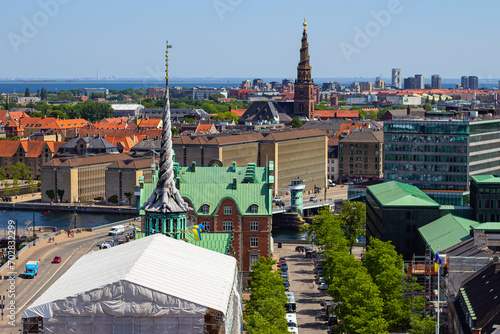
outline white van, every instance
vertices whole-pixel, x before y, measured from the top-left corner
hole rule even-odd
[[[110,235],[110,236],[123,234],[125,230],[125,227],[122,225],[118,225],[111,228],[108,235]]]

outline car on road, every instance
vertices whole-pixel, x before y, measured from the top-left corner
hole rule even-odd
[[[288,265],[286,263],[282,263],[280,266],[281,271],[284,272],[288,272]]]
[[[318,288],[321,290],[327,290],[329,288],[328,284],[327,284],[324,282],[320,283],[320,284]]]
[[[285,279],[283,283],[284,286],[286,291],[289,291],[290,285],[289,281],[287,280],[289,279]]]
[[[288,272],[282,272],[281,274],[281,278],[288,279]]]
[[[333,305],[333,299],[329,298],[326,298],[319,304],[323,307],[327,307],[325,306],[331,305],[329,306]]]
[[[314,196],[315,197],[310,197],[309,201],[316,202],[317,202],[317,198]]]
[[[61,257],[59,256],[55,256],[52,262],[53,263],[60,263],[61,261]]]

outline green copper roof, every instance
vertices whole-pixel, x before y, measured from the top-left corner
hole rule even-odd
[[[227,167],[200,167],[196,166],[184,167],[180,167],[176,164],[175,168],[176,172],[176,185],[182,197],[189,199],[191,201],[193,208],[199,216],[210,216],[215,213],[221,201],[225,198],[232,198],[235,202],[241,214],[252,216],[272,215],[272,208],[271,183],[268,173],[269,168],[263,167],[256,167],[255,164],[249,164],[244,167],[237,167],[234,165]],[[157,176],[155,176],[152,183],[144,184],[141,190],[139,208],[146,201],[154,189],[156,184]],[[209,209],[208,213],[202,213],[201,209],[203,205],[208,205]],[[257,212],[251,212],[251,206],[257,205]]]
[[[442,251],[472,237],[470,234],[470,229],[480,225],[478,222],[449,214],[428,224],[418,229],[420,234],[424,240],[431,248],[433,253],[436,254],[439,246]]]
[[[207,249],[218,252],[222,254],[228,255],[230,248],[232,233],[210,233],[202,232],[202,240],[196,242],[192,233],[186,233],[186,238],[188,243]]]
[[[477,176],[472,176],[470,177],[475,183],[480,184],[500,184],[500,177],[498,177],[491,175],[475,175]]]
[[[414,186],[402,183],[392,181],[390,182],[386,182],[375,185],[369,186],[367,188],[370,192],[383,207],[439,207],[439,204],[434,201],[430,197]]]
[[[473,227],[474,230],[484,230],[485,232],[492,231],[500,232],[500,223],[498,222],[488,222],[486,223],[482,223],[478,225]]]

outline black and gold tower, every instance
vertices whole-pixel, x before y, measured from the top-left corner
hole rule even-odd
[[[306,28],[306,20],[304,19],[303,27],[304,25],[302,40],[301,38],[302,43],[300,51],[300,60],[297,69],[297,78],[294,85],[294,116],[305,116],[312,120],[314,109],[314,84],[311,75],[310,57],[308,51],[308,46]]]

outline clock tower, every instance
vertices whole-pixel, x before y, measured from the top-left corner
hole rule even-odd
[[[303,29],[303,35],[301,41],[302,42],[300,50],[300,60],[297,69],[297,78],[294,85],[294,116],[305,116],[311,120],[313,118],[314,108],[314,84],[311,75],[310,57],[308,51],[308,46],[306,28],[306,22],[304,18]]]

